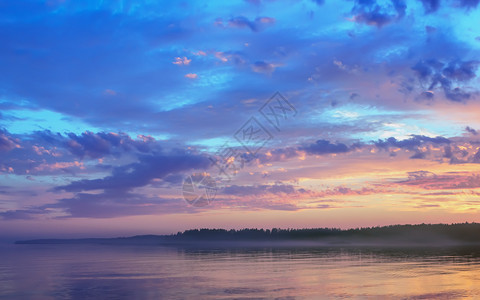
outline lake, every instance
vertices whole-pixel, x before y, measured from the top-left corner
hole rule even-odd
[[[0,250],[0,299],[7,299],[320,299],[480,299],[480,248],[438,248],[394,249],[369,247],[365,248],[346,247],[342,248],[236,248],[203,249],[145,246],[69,245],[1,245]]]

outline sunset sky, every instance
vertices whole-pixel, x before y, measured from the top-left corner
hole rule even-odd
[[[0,238],[79,237],[170,233],[190,228],[353,227],[413,223],[480,222],[480,23],[479,0],[365,0],[129,1],[74,1],[70,0],[22,1],[0,0]],[[185,177],[210,175],[216,182],[216,195],[207,206],[194,206],[184,200],[182,188]],[[262,142],[253,146],[242,140],[246,129],[259,127]],[[229,151],[228,165],[238,167],[229,177],[223,175],[218,165]],[[270,114],[281,105],[284,111]]]

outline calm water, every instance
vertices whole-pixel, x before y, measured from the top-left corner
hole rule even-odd
[[[200,250],[143,246],[57,245],[9,245],[0,247],[0,299],[252,299],[454,299],[480,299],[480,249],[438,249],[394,250],[370,248],[358,249],[354,248],[334,249],[327,248],[243,249],[218,249]]]

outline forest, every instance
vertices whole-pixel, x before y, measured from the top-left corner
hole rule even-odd
[[[157,244],[161,245],[178,244],[186,244],[252,242],[260,243],[265,242],[315,242],[333,244],[374,244],[389,243],[406,244],[410,243],[423,244],[475,244],[480,243],[480,223],[459,223],[455,224],[429,224],[407,225],[396,225],[347,229],[329,228],[282,229],[278,228],[266,229],[247,228],[238,230],[214,229],[194,229],[169,235],[141,235],[130,237],[108,238],[66,239],[46,239],[22,241],[17,241],[16,244],[61,244],[84,243],[119,244]]]

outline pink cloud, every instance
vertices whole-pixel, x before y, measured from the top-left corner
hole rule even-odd
[[[117,92],[111,89],[106,89],[104,92],[104,94],[108,95],[112,95],[112,96],[117,94]]]
[[[191,59],[188,59],[188,58],[184,56],[183,58],[181,57],[175,57],[175,60],[171,63],[178,65],[189,65],[191,61]]]
[[[208,54],[205,52],[200,50],[196,52],[192,52],[193,55],[198,56],[205,56]]]
[[[275,19],[270,17],[261,17],[256,20],[257,21],[261,23],[268,24],[270,24],[275,23]]]
[[[75,162],[58,162],[51,164],[43,163],[33,169],[36,171],[49,171],[74,167],[77,167],[81,169],[85,169],[83,162],[73,161]]]
[[[55,146],[54,149],[49,149],[51,150],[44,148],[46,147],[40,146],[35,146],[35,145],[32,147],[34,151],[37,155],[41,155],[45,154],[50,155],[54,157],[58,157],[62,155],[61,154],[57,152],[55,152],[56,148]]]

